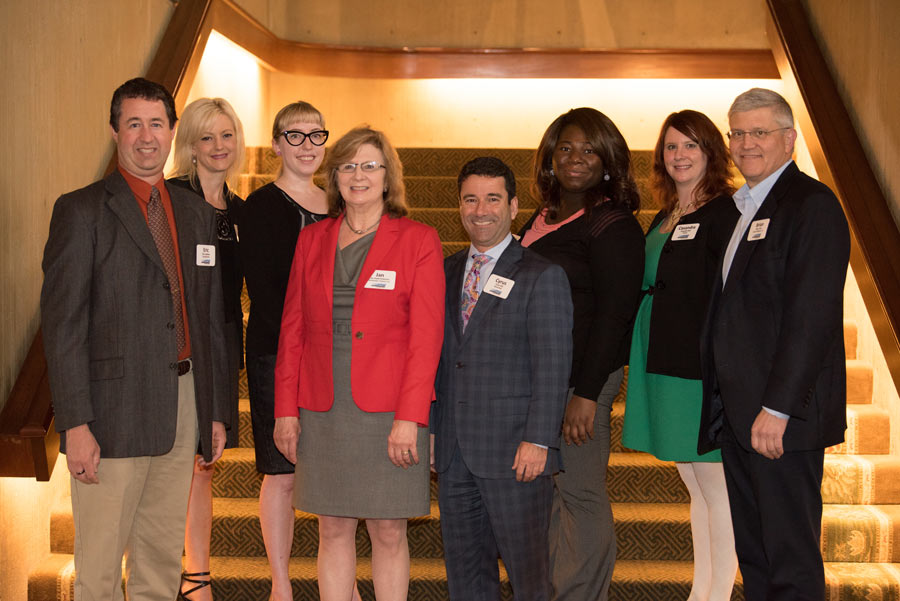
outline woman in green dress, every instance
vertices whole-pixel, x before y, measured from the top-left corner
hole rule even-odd
[[[729,169],[729,157],[721,134],[707,116],[690,109],[671,114],[663,124],[654,152],[653,187],[661,208],[647,232],[643,289],[645,294],[636,317],[631,345],[623,443],[630,448],[650,453],[662,460],[677,462],[678,471],[691,496],[691,521],[694,556],[694,579],[689,601],[721,601],[730,599],[737,563],[725,478],[719,450],[698,456],[697,446],[702,393],[699,340],[713,283],[739,214],[730,195],[734,192]]]

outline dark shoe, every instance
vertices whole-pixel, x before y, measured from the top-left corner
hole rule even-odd
[[[190,601],[190,595],[198,590],[211,585],[211,579],[201,580],[196,578],[198,577],[210,576],[210,571],[205,572],[189,573],[182,573],[182,582],[186,582],[197,585],[183,593],[179,587],[179,593],[177,597],[177,601]]]

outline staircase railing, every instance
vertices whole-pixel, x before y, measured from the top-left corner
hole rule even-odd
[[[174,12],[146,76],[173,91],[179,110],[184,105],[210,33],[214,28],[276,69],[289,72],[351,77],[428,78],[444,77],[695,78],[768,78],[781,76],[795,93],[792,100],[821,178],[835,189],[844,204],[854,235],[852,264],[895,383],[900,384],[900,345],[897,334],[900,321],[900,274],[889,258],[900,256],[900,236],[831,77],[809,27],[807,16],[798,0],[769,0],[770,38],[776,60],[765,50],[656,50],[385,48],[308,44],[280,39],[231,0],[181,0]],[[38,331],[0,417],[0,476],[25,476],[47,481],[56,461],[58,436],[53,431],[51,402],[41,336]],[[116,167],[114,157],[107,170]]]
[[[767,0],[769,10],[768,35],[786,93],[801,127],[819,179],[831,187],[840,198],[852,232],[851,265],[895,386],[900,390],[900,260],[900,233],[890,212],[888,202],[876,178],[810,25],[808,16],[800,0]]]

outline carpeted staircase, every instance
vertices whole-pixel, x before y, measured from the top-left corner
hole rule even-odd
[[[848,374],[848,442],[828,450],[825,463],[822,549],[825,554],[829,601],[900,601],[900,504],[900,456],[890,455],[888,412],[872,405],[873,369],[856,358],[856,327],[848,322],[845,326]],[[610,596],[615,600],[639,601],[684,600],[688,596],[692,574],[688,496],[673,464],[622,448],[620,438],[624,413],[624,394],[620,394],[612,409],[612,446],[608,482],[616,523],[618,555]],[[212,566],[214,594],[218,601],[264,600],[268,598],[268,570],[259,524],[257,498],[260,479],[254,468],[246,379],[242,374],[240,448],[226,451],[214,480],[214,518],[212,536]],[[531,150],[401,149],[412,218],[437,227],[447,255],[469,244],[457,217],[456,174],[465,161],[481,154],[494,154],[508,163],[517,175],[521,213],[514,223],[514,232],[526,221],[537,204],[530,190]],[[437,503],[433,501],[431,515],[409,521],[409,540],[412,558],[410,601],[442,601],[447,599]],[[61,601],[73,598],[73,524],[69,505],[58,507],[51,519],[51,549],[45,564],[30,576],[29,597],[30,601]],[[291,563],[295,599],[317,599],[315,560],[317,541],[315,517],[298,512]],[[242,196],[273,179],[278,161],[268,148],[249,149],[248,164],[239,192]],[[370,545],[363,525],[358,529],[359,583],[363,599],[374,599],[371,578]],[[634,152],[635,172],[648,209],[639,214],[645,228],[654,214],[647,190],[651,152]],[[731,599],[743,600],[740,580]],[[504,599],[512,599],[507,585]]]

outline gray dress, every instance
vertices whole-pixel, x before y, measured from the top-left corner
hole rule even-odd
[[[394,413],[364,412],[353,402],[351,390],[351,322],[356,284],[366,256],[374,237],[374,232],[336,252],[333,285],[333,357],[334,403],[328,412],[319,412],[300,409],[301,434],[299,438],[293,497],[294,506],[303,511],[323,515],[368,518],[405,518],[429,514],[429,437],[427,428],[419,428],[417,439],[419,464],[405,470],[391,463],[387,449],[387,439],[393,425]]]

